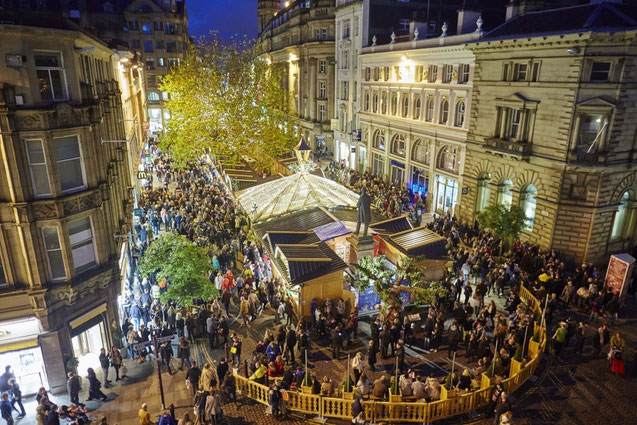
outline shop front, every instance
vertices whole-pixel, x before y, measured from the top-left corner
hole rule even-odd
[[[411,181],[410,190],[412,195],[417,194],[425,199],[427,198],[429,182],[429,175],[427,169],[415,166],[411,166]]]
[[[11,366],[17,382],[25,396],[35,394],[42,387],[49,389],[45,366],[38,338],[41,331],[40,320],[34,317],[29,317],[0,323],[0,364],[4,373],[4,366]]]
[[[399,161],[391,160],[390,163],[390,167],[391,167],[390,171],[391,183],[397,186],[402,187],[404,186],[405,176],[405,164]]]
[[[110,347],[109,336],[107,329],[106,312],[106,302],[96,308],[69,322],[71,340],[73,349],[73,355],[78,361],[78,371],[84,371],[90,367],[95,368],[99,367],[99,359],[100,349],[104,347],[107,351]]]
[[[455,208],[458,202],[458,182],[457,180],[437,173],[435,177],[436,184],[435,211],[439,213],[445,213],[449,212],[453,215],[455,212]]]

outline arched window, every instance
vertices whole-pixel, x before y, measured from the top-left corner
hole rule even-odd
[[[611,239],[631,239],[635,226],[635,209],[631,208],[630,204],[635,200],[635,193],[631,190],[627,190],[622,196],[620,200],[620,204],[614,218],[611,233]]]
[[[431,96],[427,98],[426,109],[426,120],[430,122],[434,121],[433,120],[434,114],[434,98]]]
[[[409,102],[410,104],[409,94],[403,92],[402,97],[402,117],[406,118],[408,116],[409,112]]]
[[[378,93],[374,93],[373,96],[373,111],[374,113],[378,113],[378,102],[379,100]]]
[[[387,113],[387,93],[384,92],[381,97],[381,112],[383,115]]]
[[[529,183],[524,189],[521,194],[522,207],[525,213],[526,219],[524,226],[525,229],[531,231],[533,228],[534,220],[536,212],[537,202],[536,198],[537,196],[537,190],[535,186]]]
[[[369,111],[370,109],[370,99],[369,92],[365,92],[364,99],[364,107],[365,111]]]
[[[511,179],[506,178],[502,179],[498,185],[498,188],[496,202],[501,205],[510,206],[512,203],[513,197],[513,193],[512,191],[513,187],[513,183]]]
[[[395,93],[392,95],[391,102],[391,114],[393,115],[397,115],[398,111],[398,97],[397,93]]]
[[[416,96],[414,100],[413,113],[413,119],[418,120],[420,119],[421,107],[421,98],[420,96]]]
[[[342,131],[346,131],[346,113],[343,107],[339,112],[339,130]]]
[[[380,130],[376,130],[374,134],[373,141],[373,147],[381,150],[385,150],[385,136],[384,132]]]
[[[154,104],[159,103],[160,98],[157,92],[151,91],[148,94],[148,102]]]
[[[464,123],[465,117],[465,102],[463,101],[459,101],[456,106],[455,121],[455,126],[458,127],[462,127]]]
[[[457,147],[448,145],[442,147],[438,156],[437,164],[438,168],[456,173],[460,172],[459,171],[459,167],[458,152]]]
[[[482,211],[489,205],[490,197],[490,183],[491,175],[488,173],[484,173],[478,180],[477,192],[476,201],[476,212],[478,213]]]
[[[447,99],[443,99],[441,103],[440,118],[439,123],[442,124],[446,124],[448,120],[449,114],[449,102]]]
[[[421,139],[417,139],[414,144],[412,151],[412,160],[422,164],[429,165],[430,161],[430,145],[428,141],[424,141]]]
[[[397,134],[393,136],[391,144],[391,153],[395,155],[397,155],[403,157],[405,156],[405,148],[406,146],[405,139],[404,135],[401,134]]]

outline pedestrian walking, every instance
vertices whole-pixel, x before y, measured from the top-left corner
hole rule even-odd
[[[12,378],[8,381],[10,398],[11,405],[14,410],[19,413],[19,418],[26,416],[26,412],[22,403],[22,392],[18,384],[15,379],[16,378]],[[20,410],[15,407],[15,404],[19,404]]]
[[[181,362],[179,368],[182,371],[185,364],[188,369],[190,369],[192,365],[190,358],[191,344],[186,338],[182,336],[179,340],[178,351],[178,357]]]
[[[101,391],[101,383],[96,376],[95,371],[91,368],[86,369],[88,373],[89,389],[89,395],[88,400],[100,399],[103,401],[107,400],[107,396]]]
[[[123,361],[120,350],[116,346],[112,345],[109,356],[110,358],[111,364],[115,370],[116,376],[116,381],[118,381],[125,376],[125,375],[122,369],[122,375],[120,378],[120,370],[123,366]]]
[[[195,396],[198,388],[201,375],[201,369],[197,365],[195,361],[193,361],[190,368],[187,370],[185,378],[189,384],[194,397]]]
[[[101,347],[100,351],[99,360],[101,368],[103,372],[104,380],[104,387],[107,388],[109,387],[111,382],[108,378],[110,363],[110,361],[105,349]]]
[[[67,375],[68,378],[66,384],[68,392],[70,396],[71,403],[78,405],[80,404],[79,399],[79,392],[81,388],[80,378],[71,370]]]
[[[159,353],[163,364],[166,367],[169,375],[172,375],[172,371],[170,365],[173,354],[172,345],[171,347],[170,341],[167,341],[160,345]]]
[[[0,404],[0,410],[2,418],[6,421],[7,425],[14,425],[14,420],[12,414],[12,408],[11,404],[9,400],[9,392],[3,392],[1,398],[2,400]]]
[[[140,425],[153,425],[153,423],[151,419],[150,412],[148,412],[148,408],[146,403],[143,403],[138,413],[138,417],[140,421]]]

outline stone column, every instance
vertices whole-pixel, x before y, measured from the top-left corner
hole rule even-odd
[[[50,389],[53,394],[58,394],[66,391],[66,374],[63,354],[61,350],[61,345],[59,331],[55,331],[42,334],[39,337],[39,344],[41,348],[46,372]]]

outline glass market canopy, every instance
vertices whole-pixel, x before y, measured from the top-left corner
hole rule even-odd
[[[318,207],[326,207],[339,206],[356,207],[359,195],[331,180],[311,174],[303,173],[297,173],[292,175],[271,181],[245,190],[239,193],[238,198],[239,202],[255,223],[296,211]]]

